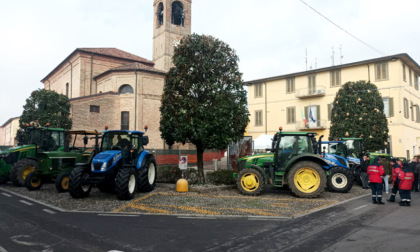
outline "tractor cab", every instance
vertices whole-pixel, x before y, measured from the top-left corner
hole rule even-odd
[[[348,152],[348,156],[358,158],[362,158],[364,152],[365,153],[366,152],[365,148],[364,139],[362,138],[342,138],[339,140],[343,141],[346,146]]]

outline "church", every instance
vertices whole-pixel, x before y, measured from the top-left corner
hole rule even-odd
[[[41,80],[45,89],[55,91],[69,97],[71,105],[71,116],[73,123],[72,129],[77,130],[81,129],[102,131],[106,124],[110,130],[135,130],[144,131],[147,124],[148,129],[149,143],[148,148],[159,149],[167,149],[159,131],[160,111],[159,112],[166,74],[172,66],[172,59],[174,48],[183,37],[191,34],[191,6],[192,0],[153,0],[153,61],[116,48],[77,48]]]

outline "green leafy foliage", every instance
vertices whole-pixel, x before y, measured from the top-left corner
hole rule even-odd
[[[235,184],[235,180],[233,177],[233,175],[234,171],[230,170],[222,170],[218,171],[210,172],[207,174],[208,181],[209,183],[217,185],[222,185],[220,184],[226,185],[230,185]]]
[[[388,126],[386,117],[384,113],[384,106],[382,98],[376,86],[369,82],[359,81],[357,82],[348,82],[343,85],[338,92],[334,100],[331,116],[330,140],[343,137],[359,137],[363,135],[365,139],[366,147],[368,151],[376,151],[385,148],[388,137]]]
[[[53,127],[68,129],[71,129],[72,123],[70,117],[70,102],[67,96],[59,94],[54,91],[39,89],[32,92],[30,97],[26,100],[26,104],[23,106],[24,110],[20,118],[20,126],[23,127],[26,123],[36,122],[41,126],[45,126],[48,122],[52,128]]]
[[[175,48],[173,59],[174,67],[168,72],[160,110],[161,114],[160,125],[161,136],[169,145],[179,142],[184,144],[188,141],[196,146],[199,178],[199,182],[204,182],[203,163],[203,151],[208,148],[225,149],[230,142],[241,139],[249,121],[248,115],[246,91],[243,87],[242,75],[239,71],[238,62],[238,57],[233,49],[223,42],[210,36],[193,34],[182,39],[180,44]]]

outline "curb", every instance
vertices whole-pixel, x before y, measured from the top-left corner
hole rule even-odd
[[[219,191],[236,188],[236,185],[223,185],[219,186],[214,186],[207,188],[202,188],[194,187],[189,186],[188,191],[189,192],[194,192],[201,193],[210,192]],[[173,189],[175,192],[176,188],[176,184],[164,183],[157,183],[157,186],[162,187]]]

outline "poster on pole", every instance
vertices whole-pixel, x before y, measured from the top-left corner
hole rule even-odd
[[[188,162],[188,156],[180,156],[179,167],[180,170],[187,170]]]

